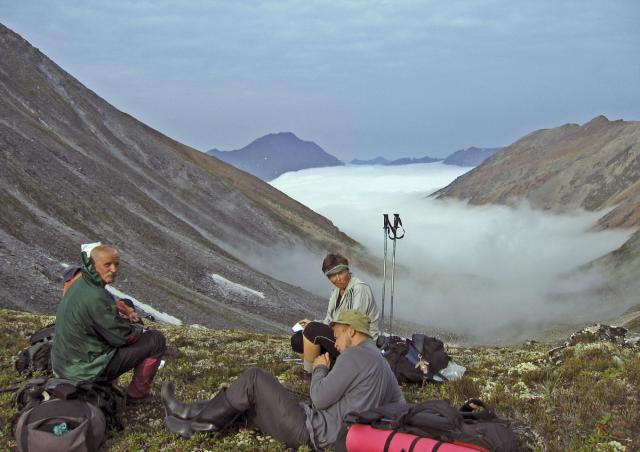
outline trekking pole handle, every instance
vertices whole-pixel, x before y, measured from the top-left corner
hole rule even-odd
[[[389,214],[383,214],[383,228],[385,231],[389,231],[392,227],[392,225],[389,219]]]
[[[399,214],[395,212],[393,222],[393,226],[388,220],[388,216],[389,215],[385,214],[385,228],[388,232],[388,235],[391,240],[398,240],[403,238],[405,234],[405,230],[402,224],[402,221]],[[402,231],[399,235],[398,230]]]

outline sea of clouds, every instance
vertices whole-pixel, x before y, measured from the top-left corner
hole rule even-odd
[[[394,311],[397,316],[436,328],[453,331],[473,340],[488,341],[517,340],[530,337],[552,326],[574,324],[620,314],[623,307],[604,303],[593,291],[605,280],[597,270],[578,270],[582,266],[622,245],[634,231],[624,230],[595,232],[590,229],[603,213],[581,212],[560,215],[531,209],[525,202],[516,207],[491,205],[473,206],[458,200],[440,200],[427,196],[470,169],[436,163],[399,166],[353,166],[313,169],[287,173],[272,181],[272,185],[331,220],[341,230],[367,247],[370,252],[379,257],[383,255],[382,213],[399,213],[406,229],[405,237],[397,242]],[[326,295],[330,288],[319,270],[319,262],[314,262],[314,270],[296,273],[296,281],[288,281],[319,293],[321,289]],[[370,283],[380,306],[382,278],[359,273],[361,278]],[[388,273],[393,244],[388,241]],[[388,314],[390,284],[387,280],[386,293]]]

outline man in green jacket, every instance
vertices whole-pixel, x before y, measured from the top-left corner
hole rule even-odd
[[[153,330],[144,331],[141,324],[131,322],[119,316],[113,296],[105,289],[105,285],[114,283],[119,269],[119,254],[111,247],[97,243],[93,244],[83,245],[81,256],[81,276],[68,289],[58,307],[56,318],[55,335],[52,356],[52,368],[55,376],[75,381],[112,381],[128,370],[135,369],[133,378],[127,392],[129,399],[142,399],[150,393],[152,382],[166,348],[163,333]]]

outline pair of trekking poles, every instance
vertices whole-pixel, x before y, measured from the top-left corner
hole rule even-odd
[[[393,215],[393,222],[390,221],[389,214],[383,214],[384,251],[383,270],[382,300],[381,321],[381,330],[384,331],[385,303],[385,297],[387,274],[387,250],[388,238],[393,242],[391,277],[389,335],[392,335],[393,321],[394,297],[395,275],[395,266],[396,248],[397,240],[404,238],[405,232],[399,213]]]

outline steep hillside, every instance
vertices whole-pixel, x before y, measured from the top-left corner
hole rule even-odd
[[[457,407],[470,398],[480,398],[495,408],[498,415],[510,418],[522,451],[632,451],[640,449],[640,353],[637,347],[599,340],[589,333],[576,337],[567,347],[560,343],[529,343],[513,347],[488,348],[447,345],[447,351],[456,362],[468,368],[462,380],[447,382],[441,385],[404,385],[402,389],[408,402],[448,399]],[[151,328],[160,328],[167,338],[169,351],[165,357],[166,364],[158,373],[153,386],[157,394],[162,381],[174,381],[178,398],[191,401],[214,397],[220,384],[227,384],[247,368],[258,366],[268,370],[302,400],[308,392],[310,380],[292,360],[288,337],[259,335],[252,332],[164,326],[150,323]],[[180,451],[203,450],[220,452],[235,451],[285,451],[285,447],[273,438],[245,427],[234,428],[222,438],[198,433],[187,441],[170,434],[163,425],[164,409],[157,395],[144,404],[127,406],[124,413],[125,431],[108,433],[104,451],[117,452],[145,450]],[[0,375],[0,387],[9,389],[0,393],[0,450],[14,450],[15,442],[11,433],[11,418],[17,413],[11,402],[12,388],[20,387],[25,380],[13,370],[13,358],[28,345],[25,333],[34,331],[50,322],[53,318],[0,309],[0,365],[4,370]],[[120,378],[119,385],[129,384],[129,373]]]
[[[249,327],[259,331],[280,331],[309,312],[319,312],[325,302],[306,291],[266,275],[293,275],[292,269],[318,272],[319,260],[327,250],[342,250],[366,267],[373,261],[362,248],[327,220],[260,180],[171,139],[108,104],[16,34],[0,24],[0,249],[0,305],[30,310],[54,310],[61,295],[60,276],[66,266],[77,263],[80,243],[102,240],[118,247],[123,258],[122,276],[116,287],[185,321],[220,327]],[[232,288],[246,287],[262,293],[262,298]]]
[[[527,135],[501,151],[435,194],[441,198],[453,197],[468,200],[472,204],[498,203],[511,204],[524,199],[537,208],[565,212],[581,209],[604,212],[596,228],[640,228],[640,121],[610,121],[602,115],[583,125],[569,124],[557,128],[540,130]],[[640,234],[636,233],[618,250],[599,260],[597,264],[609,270],[614,279],[612,287],[623,279],[634,282],[640,269]]]
[[[345,165],[340,160],[326,152],[314,142],[301,140],[295,135],[289,132],[269,134],[257,139],[243,148],[228,152],[212,149],[206,153],[209,154],[266,181],[272,180],[286,172],[310,168],[336,166]]]
[[[602,115],[583,125],[568,124],[558,128],[541,130],[531,133],[501,151],[473,170],[461,176],[451,184],[437,193],[439,197],[454,197],[468,200],[473,204],[496,203],[509,203],[524,198],[534,206],[540,208],[566,211],[581,208],[592,210],[618,206],[608,217],[607,227],[637,226],[640,222],[640,122],[610,121]]]

